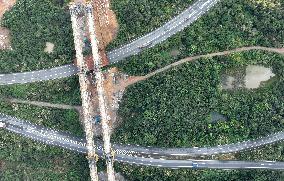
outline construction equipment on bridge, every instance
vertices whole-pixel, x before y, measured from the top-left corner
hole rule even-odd
[[[105,99],[105,93],[103,85],[104,85],[104,77],[101,70],[101,64],[102,66],[101,58],[99,54],[98,43],[95,32],[95,28],[93,12],[93,8],[91,3],[87,3],[86,6],[87,19],[91,41],[93,59],[94,63],[94,71],[96,79],[97,89],[98,98],[99,102],[99,106],[101,117],[102,130],[103,134],[104,148],[104,153],[106,157],[106,161],[108,178],[109,181],[114,181],[115,179],[115,175],[114,171],[113,162],[114,161],[111,157],[111,150],[110,133],[109,122],[109,118],[107,110],[107,105]]]
[[[97,162],[98,162],[99,158],[99,156],[95,153],[91,153],[93,154],[89,154],[85,157],[89,160],[93,160]]]
[[[82,103],[83,120],[86,137],[87,156],[89,163],[90,172],[91,180],[94,181],[98,181],[98,175],[96,163],[96,157],[94,141],[94,136],[92,124],[92,117],[91,96],[90,92],[88,91],[88,87],[90,83],[87,77],[87,67],[84,61],[83,52],[82,30],[80,28],[78,23],[78,19],[80,14],[79,8],[83,6],[81,4],[77,5],[75,3],[71,3],[69,7],[71,16],[72,25],[76,54],[77,64],[79,68],[80,73],[78,74],[79,78],[80,87]]]

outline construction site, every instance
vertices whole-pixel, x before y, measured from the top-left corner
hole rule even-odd
[[[40,1],[34,0],[0,0],[0,109],[0,180],[60,180],[125,181],[124,177],[129,180],[166,180],[252,180],[265,177],[274,180],[283,180],[284,163],[283,158],[283,85],[283,37],[275,33],[273,38],[267,34],[256,15],[247,10],[248,6],[264,16],[267,23],[280,17],[281,4],[270,5],[271,14],[267,13],[267,5],[257,2],[231,2],[216,0],[183,1],[179,2],[163,1],[113,0],[111,6],[109,0]],[[245,17],[243,21],[249,19],[251,26],[245,27],[240,17]],[[235,14],[225,15],[229,9]],[[280,26],[273,26],[278,31]]]
[[[70,9],[76,54],[76,58],[75,63],[78,67],[79,71],[79,79],[82,103],[81,116],[86,135],[88,153],[87,154],[87,158],[89,162],[91,180],[98,181],[98,175],[97,166],[98,156],[96,153],[94,142],[95,136],[102,135],[104,143],[104,152],[106,163],[108,180],[113,181],[115,180],[115,174],[113,166],[114,158],[114,152],[112,148],[110,140],[112,127],[116,119],[116,112],[118,109],[118,102],[122,97],[121,90],[114,92],[115,80],[117,70],[115,69],[103,72],[101,67],[108,65],[109,62],[106,55],[105,48],[115,36],[117,29],[117,25],[114,14],[109,8],[109,2],[106,0],[99,1],[88,1],[84,2],[80,1],[75,1],[70,4]],[[89,47],[91,48],[92,56],[84,57],[82,52]]]

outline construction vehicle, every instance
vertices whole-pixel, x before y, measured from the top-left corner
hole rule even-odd
[[[99,156],[96,154],[91,154],[93,155],[88,155],[85,157],[89,160],[95,160],[97,163],[99,159]]]

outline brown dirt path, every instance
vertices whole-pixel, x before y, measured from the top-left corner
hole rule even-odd
[[[196,60],[202,58],[209,58],[217,56],[222,56],[227,55],[232,53],[236,53],[245,51],[256,50],[262,50],[270,52],[278,53],[284,55],[284,48],[273,48],[257,46],[252,46],[250,47],[244,47],[238,48],[231,50],[220,52],[213,53],[204,55],[201,55],[190,57],[185,58],[166,66],[148,74],[144,76],[138,77],[135,79],[133,79],[133,83],[131,82],[127,83],[127,85],[130,85],[139,81],[145,80],[159,73],[163,72],[181,64]]]
[[[46,102],[36,101],[29,101],[17,99],[11,98],[8,98],[4,99],[4,100],[11,103],[13,103],[26,104],[33,105],[41,107],[47,107],[61,109],[75,109],[76,111],[80,111],[81,107],[82,106],[76,106],[61,104],[55,104]]]
[[[278,53],[284,55],[284,48],[272,48],[257,46],[254,46],[250,47],[244,47],[226,51],[207,54],[205,55],[201,55],[189,57],[180,60],[164,67],[150,73],[144,76],[128,76],[120,72],[115,68],[113,68],[110,72],[106,74],[107,79],[110,84],[108,87],[107,91],[108,93],[107,97],[110,103],[111,102],[117,102],[117,109],[114,109],[112,112],[114,116],[112,117],[114,121],[113,122],[112,131],[116,128],[121,124],[122,124],[122,120],[118,117],[117,113],[118,107],[118,103],[122,98],[122,96],[127,87],[140,81],[146,80],[147,79],[157,74],[161,73],[181,64],[196,60],[202,58],[210,58],[216,56],[222,56],[234,53],[252,50],[261,50]],[[113,83],[113,78],[117,79],[118,83]],[[121,95],[115,97],[110,95],[116,95],[114,94],[119,94]],[[115,74],[119,75],[120,76],[115,76]]]
[[[155,75],[161,73],[174,67],[182,64],[202,58],[211,58],[211,57],[227,55],[233,53],[241,52],[245,51],[254,50],[262,50],[266,51],[271,52],[282,54],[284,55],[284,48],[273,48],[257,46],[252,46],[250,47],[244,47],[238,48],[231,50],[220,52],[213,53],[202,55],[194,56],[185,58],[166,66],[150,73],[144,76],[130,76],[126,79],[125,80],[121,80],[119,84],[115,85],[113,89],[113,92],[124,91],[126,88],[127,87],[140,81],[146,80]]]

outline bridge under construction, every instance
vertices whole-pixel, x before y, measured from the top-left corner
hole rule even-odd
[[[96,36],[94,19],[93,12],[93,6],[91,2],[87,2],[86,4],[78,3],[70,3],[70,10],[72,25],[76,55],[77,64],[79,71],[79,79],[82,103],[83,121],[86,137],[87,157],[89,164],[91,180],[96,181],[98,180],[98,175],[96,163],[98,159],[98,156],[95,151],[94,138],[94,134],[92,120],[94,116],[94,112],[91,99],[93,98],[91,91],[93,81],[90,81],[89,70],[83,55],[83,40],[84,28],[85,24],[81,22],[85,22],[88,29],[90,37],[92,51],[93,69],[95,77],[95,82],[97,90],[97,95],[99,102],[99,107],[101,118],[101,124],[103,133],[104,149],[104,154],[106,162],[108,178],[109,181],[115,181],[115,175],[113,165],[113,158],[111,144],[110,139],[110,135],[109,120],[107,104],[105,100],[104,77],[102,71],[101,72],[102,63],[98,47],[98,42]]]
[[[97,25],[94,20],[94,8],[91,2],[80,2],[76,3],[70,3],[69,7],[71,16],[77,63],[76,67],[72,65],[52,69],[60,78],[71,75],[78,72],[83,110],[83,122],[85,133],[85,139],[76,138],[62,134],[57,131],[22,122],[0,114],[0,127],[4,128],[10,131],[33,139],[38,141],[76,151],[86,154],[89,162],[91,180],[98,180],[97,162],[99,157],[105,159],[107,167],[108,180],[115,180],[114,173],[113,162],[116,161],[123,163],[170,168],[208,168],[231,169],[263,169],[284,170],[284,162],[275,162],[265,161],[259,162],[237,161],[201,160],[177,160],[171,159],[172,156],[195,156],[237,152],[247,149],[251,149],[276,142],[284,140],[284,133],[280,132],[260,139],[240,143],[208,148],[193,148],[183,149],[175,148],[171,149],[151,148],[143,148],[138,146],[124,145],[111,144],[109,126],[110,118],[108,110],[108,104],[106,100],[106,89],[104,85],[104,77],[101,69],[102,65],[102,56],[100,52],[96,29]],[[109,54],[110,62],[115,62],[129,56],[140,52],[144,49],[152,47],[193,22],[215,4],[220,0],[199,0],[193,6],[178,17],[180,24],[175,21],[171,21],[156,31],[143,38],[133,42],[116,50]],[[95,141],[93,125],[92,121],[94,116],[93,111],[92,99],[95,98],[91,90],[94,83],[96,89],[96,93],[99,103],[99,110],[102,120],[101,124],[103,132],[103,142]],[[83,55],[83,39],[85,34],[88,34],[91,42],[93,67],[92,71],[95,78],[95,84],[90,77],[90,69]],[[38,75],[31,79],[32,81],[47,80],[54,76],[50,76],[48,71],[44,71],[43,75],[41,71],[31,73]],[[16,75],[11,76],[12,82],[5,81],[5,84],[26,83],[25,78],[29,76],[25,74],[21,82]],[[109,7],[107,0],[97,0],[104,6]],[[108,21],[108,18],[105,12],[101,20]],[[6,78],[6,75],[0,75],[0,85],[1,83],[1,76]],[[165,156],[169,156],[171,158],[165,161]],[[189,15],[188,11],[192,11]]]

